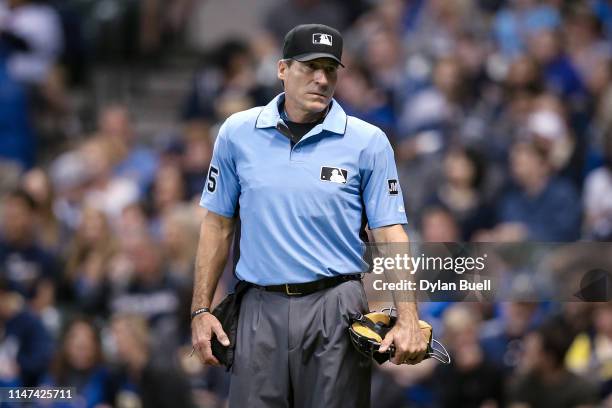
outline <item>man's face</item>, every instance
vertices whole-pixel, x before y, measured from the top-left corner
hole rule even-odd
[[[534,180],[539,180],[547,176],[546,166],[536,152],[527,146],[521,145],[519,144],[512,149],[511,156],[511,172],[518,184],[522,186],[531,185]]]
[[[284,82],[285,94],[286,100],[290,101],[296,108],[305,113],[318,113],[324,111],[329,104],[333,96],[337,82],[338,70],[338,63],[329,58],[320,58],[314,60],[305,62],[280,60],[278,67],[278,78]]]
[[[10,242],[26,239],[32,235],[34,227],[34,213],[27,204],[22,199],[14,197],[8,197],[5,202],[2,219],[3,233],[6,239]]]

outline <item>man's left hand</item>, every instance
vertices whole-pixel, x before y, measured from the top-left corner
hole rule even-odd
[[[425,358],[427,350],[427,340],[420,327],[418,319],[401,319],[401,317],[387,334],[383,340],[378,352],[386,352],[392,343],[395,348],[395,352],[390,361],[397,365],[402,364],[416,364],[420,362]]]

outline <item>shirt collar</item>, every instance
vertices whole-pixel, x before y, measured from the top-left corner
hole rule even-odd
[[[332,99],[330,109],[321,125],[323,130],[338,134],[344,134],[346,129],[347,119],[347,115],[339,104],[335,99]],[[261,128],[276,127],[280,119],[279,107],[284,100],[286,94],[282,93],[278,95],[263,108],[258,117],[256,123],[256,128]]]

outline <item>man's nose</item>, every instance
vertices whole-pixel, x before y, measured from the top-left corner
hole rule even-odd
[[[314,73],[314,79],[318,84],[327,85],[328,83],[328,78],[326,73],[324,69],[316,69]]]

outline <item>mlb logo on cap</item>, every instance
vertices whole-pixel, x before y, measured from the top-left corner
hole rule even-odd
[[[335,28],[320,24],[303,24],[295,27],[289,31],[285,37],[283,45],[283,59],[293,59],[300,62],[304,62],[320,58],[330,58],[336,61],[339,65],[344,66],[341,61],[343,42],[341,34]]]
[[[332,46],[332,35],[330,34],[317,33],[313,34],[313,44],[321,45],[325,45]]]

